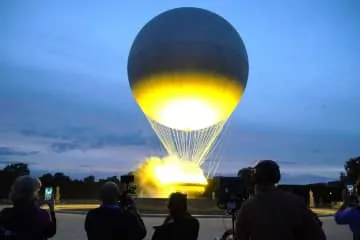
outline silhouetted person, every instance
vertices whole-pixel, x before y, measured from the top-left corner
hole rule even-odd
[[[348,225],[350,228],[354,236],[354,239],[360,239],[360,208],[359,204],[360,196],[359,198],[360,188],[360,179],[356,182],[355,189],[355,193],[354,195],[350,195],[347,190],[343,190],[343,204],[335,214],[334,217],[336,223],[342,225]]]
[[[36,240],[44,240],[53,237],[56,233],[56,219],[54,209],[54,200],[50,200],[46,202],[49,207],[49,212],[40,208],[40,202],[38,198],[38,194],[41,187],[41,183],[39,179],[28,176],[21,176],[15,180],[11,190],[9,198],[13,205],[11,208],[4,208],[0,213],[0,239]]]
[[[85,221],[85,230],[89,240],[140,240],[146,237],[146,228],[133,202],[130,197],[127,197],[127,204],[125,205],[118,202],[119,196],[119,189],[115,182],[106,182],[102,187],[100,191],[100,198],[102,202],[101,206],[88,212]]]
[[[152,240],[198,240],[199,228],[200,228],[199,221],[188,213],[187,204],[187,195],[180,193],[172,193],[169,198],[168,208],[169,210],[169,214],[166,218],[164,222],[161,226],[154,227],[155,231],[152,237]]]
[[[281,177],[279,167],[276,162],[269,160],[265,160],[260,162],[255,166],[253,176],[253,181],[255,185],[255,195],[243,204],[238,214],[236,225],[236,234],[238,240],[312,240],[324,240],[326,237],[317,216],[308,208],[303,200],[298,196],[294,194],[286,192],[276,188],[275,184],[279,182]]]

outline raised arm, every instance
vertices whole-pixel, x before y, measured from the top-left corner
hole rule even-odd
[[[57,224],[55,212],[53,210],[48,213],[47,214],[47,223],[44,230],[44,235],[46,238],[50,238],[52,237],[56,234],[57,228]]]
[[[136,210],[130,209],[132,210],[127,210],[127,217],[126,222],[127,226],[127,230],[129,238],[129,239],[133,239],[140,240],[145,238],[147,233],[145,225],[141,217],[137,212]]]
[[[340,225],[343,225],[350,224],[350,222],[352,222],[354,218],[356,218],[358,214],[354,212],[357,209],[353,208],[348,208],[350,207],[343,209],[340,208],[335,214],[334,217],[335,222]]]

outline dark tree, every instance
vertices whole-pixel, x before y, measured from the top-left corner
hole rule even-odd
[[[52,174],[48,173],[47,173],[43,175],[38,179],[40,179],[43,186],[53,186],[54,188],[53,184],[54,186],[54,178]]]
[[[23,163],[14,163],[16,164],[11,164],[6,166],[3,170],[3,171],[8,172],[14,173],[14,175],[19,176],[29,175],[30,173],[30,171],[27,164]]]
[[[347,181],[352,184],[356,183],[357,180],[360,176],[360,156],[354,158],[352,158],[347,161],[344,166],[346,173],[347,177]]]
[[[58,172],[54,174],[53,179],[53,186],[56,187],[60,187],[61,194],[62,198],[68,199],[69,198],[74,194],[75,189],[70,186],[72,186],[72,182],[71,178],[63,173],[59,172]]]
[[[83,181],[85,184],[94,184],[95,182],[95,177],[93,176],[87,176],[89,177],[85,177]]]
[[[30,174],[30,171],[27,164],[21,163],[15,163],[17,164],[12,164],[5,166],[3,170],[0,171],[0,199],[7,199],[11,186],[17,177]]]
[[[71,181],[70,177],[64,174],[65,173],[58,172],[56,174],[55,172],[53,179],[54,177],[54,182],[58,185],[69,183]]]

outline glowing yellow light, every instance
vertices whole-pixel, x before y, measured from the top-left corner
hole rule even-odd
[[[243,93],[243,86],[236,81],[230,78],[214,74],[194,73],[172,73],[170,74],[159,74],[140,80],[133,88],[133,92],[137,102],[147,117],[167,127],[180,130],[197,130],[209,127],[227,119],[235,109]]]
[[[162,159],[155,157],[150,158],[137,169],[136,174],[138,183],[141,189],[149,194],[155,194],[158,198],[160,193],[162,197],[168,197],[173,192],[179,191],[187,193],[190,197],[203,194],[204,193],[207,181],[201,168],[196,164],[192,162],[180,160],[170,156]]]
[[[159,109],[159,119],[166,125],[171,126],[176,129],[191,130],[201,129],[205,127],[210,126],[219,121],[219,117],[217,111],[208,104],[201,99],[192,99],[177,99],[167,103],[162,109]],[[187,117],[192,116],[194,117]]]
[[[162,184],[166,185],[166,184],[189,183],[203,184],[207,185],[207,181],[200,167],[192,162],[186,161],[181,161],[174,159],[170,159],[170,161],[163,162],[165,164],[155,166],[154,171],[155,178]]]

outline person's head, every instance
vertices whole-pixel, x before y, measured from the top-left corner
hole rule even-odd
[[[279,165],[274,161],[272,160],[263,160],[258,162],[254,168],[253,180],[254,182],[256,191],[262,190],[263,189],[272,188],[280,181],[281,177]]]
[[[101,188],[100,191],[100,200],[105,204],[112,204],[117,202],[119,194],[119,189],[116,183],[112,182],[113,181],[109,181],[105,183],[104,183]]]
[[[168,207],[170,214],[174,214],[174,215],[186,213],[187,211],[187,195],[185,194],[180,193],[176,192],[177,193],[172,193],[169,198]]]
[[[22,203],[30,202],[35,200],[38,199],[39,192],[41,187],[41,181],[37,178],[32,177],[27,175],[25,176],[21,176],[16,179],[13,184],[10,191],[9,198],[10,200],[14,205]]]

